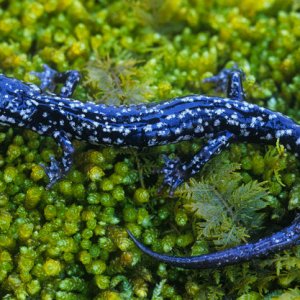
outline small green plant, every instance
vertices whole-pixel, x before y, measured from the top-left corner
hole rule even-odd
[[[129,104],[146,102],[145,100],[151,98],[152,93],[150,87],[150,83],[141,68],[137,68],[138,61],[126,58],[123,60],[116,61],[108,57],[105,59],[96,59],[95,61],[91,61],[87,64],[84,85],[90,89],[93,99],[101,99],[101,103],[114,104]]]
[[[195,224],[194,228],[197,234],[197,239],[205,238],[211,240],[217,248],[222,248],[232,246],[238,244],[242,241],[246,241],[250,234],[251,230],[261,229],[265,214],[261,211],[266,205],[264,198],[268,195],[264,182],[251,181],[245,184],[242,183],[242,175],[237,171],[241,168],[239,164],[230,162],[225,159],[223,154],[222,159],[219,158],[215,159],[206,167],[203,179],[199,181],[192,179],[181,188],[179,190],[176,195],[181,198],[185,209],[193,215],[193,220]]]

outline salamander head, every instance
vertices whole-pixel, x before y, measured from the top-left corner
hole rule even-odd
[[[15,124],[22,127],[22,123],[28,121],[35,110],[35,106],[32,99],[41,92],[38,87],[30,84],[28,84],[16,79],[8,77],[0,73],[0,125],[6,125]]]

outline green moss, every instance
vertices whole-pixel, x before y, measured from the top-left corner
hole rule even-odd
[[[46,276],[56,276],[60,273],[61,269],[61,265],[59,261],[58,260],[48,259],[46,261],[43,266],[43,270],[45,271]]]
[[[138,188],[137,190],[136,188],[134,195],[134,199],[137,204],[143,204],[149,202],[149,193],[146,189],[142,188]]]
[[[161,153],[166,153],[187,158],[201,147],[199,141],[144,150],[140,153],[111,147],[96,147],[80,142],[73,142],[76,149],[73,168],[70,173],[50,190],[44,189],[48,179],[40,164],[48,164],[52,155],[59,157],[61,153],[53,139],[41,136],[29,130],[1,127],[0,132],[0,297],[4,299],[199,299],[222,299],[226,296],[239,299],[282,299],[299,297],[300,259],[299,247],[257,261],[215,270],[186,271],[159,264],[138,251],[126,234],[125,227],[156,251],[177,255],[199,255],[257,238],[283,227],[299,207],[299,161],[279,145],[272,147],[245,144],[232,145],[225,155],[220,156],[178,191],[175,198],[170,199],[166,193],[157,194],[162,177],[155,174],[162,166]],[[208,83],[204,85],[201,81],[224,67],[231,67],[235,63],[247,73],[244,85],[249,101],[287,114],[296,120],[300,120],[300,53],[299,49],[300,25],[299,4],[296,0],[230,1],[219,0],[207,1],[194,0],[142,1],[25,0],[21,1],[0,1],[0,68],[3,73],[27,81],[39,83],[30,71],[40,71],[44,62],[59,70],[78,69],[84,73],[83,84],[77,88],[74,97],[85,101],[93,99],[98,103],[117,104],[141,103],[194,93],[217,94]]]

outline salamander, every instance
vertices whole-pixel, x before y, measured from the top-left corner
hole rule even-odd
[[[43,166],[49,178],[48,189],[68,173],[72,165],[72,157],[74,150],[70,139],[84,140],[92,144],[115,145],[121,147],[143,148],[179,142],[202,137],[207,139],[206,145],[187,162],[165,157],[165,165],[162,170],[164,177],[163,184],[169,187],[171,194],[183,182],[200,171],[204,164],[230,144],[236,141],[273,144],[278,140],[288,149],[298,155],[300,148],[300,126],[283,114],[246,102],[242,84],[243,72],[236,68],[222,70],[219,74],[205,80],[216,84],[227,92],[226,98],[201,95],[189,95],[157,103],[126,106],[117,106],[82,102],[71,98],[74,90],[80,79],[80,72],[73,70],[59,73],[45,64],[43,72],[32,72],[42,81],[39,86],[0,74],[0,125],[28,128],[40,134],[53,137],[64,152],[60,161],[52,157],[49,166]],[[294,223],[279,233],[258,242],[203,256],[190,258],[179,258],[158,254],[145,247],[129,233],[138,247],[145,252],[162,261],[178,266],[190,268],[220,266],[250,259],[274,251],[281,250],[295,244],[299,236],[299,217]],[[54,93],[58,84],[63,85],[59,93]]]

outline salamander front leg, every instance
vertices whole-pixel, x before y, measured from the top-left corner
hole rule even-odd
[[[50,188],[58,181],[70,171],[72,164],[72,156],[74,152],[74,149],[71,143],[71,142],[65,133],[66,132],[60,131],[56,131],[53,133],[53,137],[56,141],[61,147],[63,151],[63,155],[61,160],[60,162],[56,160],[53,156],[51,157],[50,166],[48,167],[42,165],[46,173],[49,178],[49,182],[47,186],[48,190]]]
[[[228,98],[235,100],[245,101],[245,94],[243,88],[242,82],[245,76],[242,70],[241,70],[236,67],[234,67],[230,69],[224,69],[218,74],[214,76],[207,78],[203,80],[204,83],[208,82],[215,83],[218,89],[224,92],[226,92]]]
[[[165,156],[164,157],[165,162],[165,166],[161,172],[164,173],[164,177],[163,186],[168,185],[170,188],[170,195],[172,195],[177,187],[182,183],[192,176],[200,171],[204,164],[210,160],[213,156],[219,153],[228,146],[230,141],[234,138],[233,134],[227,131],[219,133],[216,137],[209,140],[206,146],[202,148],[199,152],[194,155],[190,162],[186,163],[180,163],[179,159],[172,160]]]
[[[41,80],[40,88],[44,91],[49,90],[50,92],[54,92],[57,85],[58,84],[63,84],[59,96],[64,97],[71,97],[77,85],[81,78],[81,76],[79,72],[75,70],[72,70],[64,72],[58,72],[47,65],[45,65],[47,64],[43,65],[44,71],[42,72],[30,72],[37,77]]]

